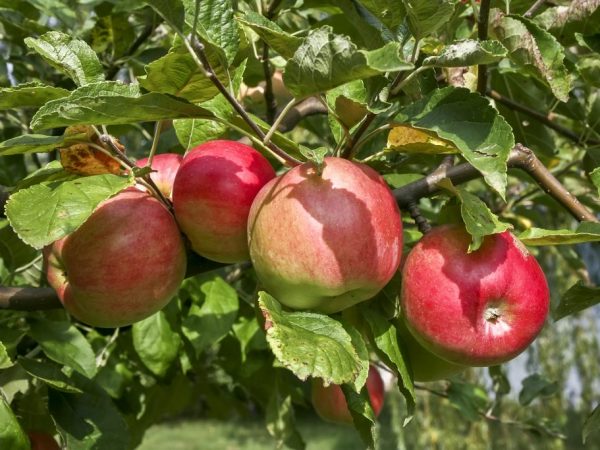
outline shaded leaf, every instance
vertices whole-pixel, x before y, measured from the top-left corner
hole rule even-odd
[[[571,44],[575,31],[587,35],[591,35],[600,31],[600,0],[571,0],[568,5],[551,7],[547,9],[535,17],[535,22],[555,35]]]
[[[275,356],[281,364],[290,370],[299,378],[304,380],[310,377],[322,378],[325,385],[334,384],[353,383],[360,373],[363,364],[353,346],[351,337],[340,323],[326,315],[306,312],[286,312],[282,310],[281,304],[265,292],[259,292],[259,306],[266,320],[266,325],[267,340]]]
[[[126,423],[120,412],[115,406],[108,395],[102,392],[77,394],[70,394],[50,389],[48,396],[48,405],[50,413],[66,445],[69,450],[92,450],[99,449],[128,450],[130,438]]]
[[[595,186],[598,188],[598,194],[600,197],[600,167],[599,167],[595,169],[590,173],[590,177]]]
[[[445,87],[447,88],[433,90],[428,96],[404,108],[396,118],[398,122],[411,124],[415,128],[435,132],[438,136],[451,142],[458,148],[465,159],[482,173],[486,182],[503,197],[507,182],[506,171],[506,163],[510,150],[514,145],[514,139],[511,128],[486,99],[463,88]]]
[[[456,408],[464,418],[472,422],[477,421],[479,417],[479,413],[486,407],[488,400],[485,390],[480,387],[470,383],[455,382],[451,382],[447,390],[448,399],[452,406]]]
[[[429,35],[433,34],[449,21],[453,14],[455,6],[453,2],[446,0],[402,0],[408,17],[408,22],[410,30],[417,40]]]
[[[507,50],[500,42],[492,40],[483,41],[473,40],[464,40],[453,44],[445,46],[438,55],[429,57],[423,61],[423,65],[443,67],[459,67],[483,64],[490,64],[498,61],[507,55]]]
[[[184,7],[181,0],[147,0],[143,1],[150,6],[175,30],[183,31],[185,12]]]
[[[76,230],[93,212],[100,203],[116,194],[125,188],[134,184],[134,178],[108,174],[77,178],[65,182],[55,181],[46,181],[21,190],[11,195],[5,209],[8,218],[14,230],[23,241],[35,248],[41,248],[59,239]]]
[[[524,379],[522,383],[522,388],[519,394],[519,403],[524,406],[529,405],[536,397],[547,397],[553,395],[558,391],[559,387],[558,382],[550,382],[538,374],[533,374]]]
[[[50,31],[37,38],[29,37],[25,39],[25,44],[30,48],[35,51],[47,62],[55,68],[68,76],[79,86],[84,86],[88,84],[104,80],[104,75],[102,66],[95,52],[88,46],[86,42],[63,33],[56,31]]]
[[[163,311],[159,311],[145,319],[133,324],[132,331],[133,345],[140,358],[146,367],[159,377],[163,377],[173,362],[177,357],[181,342],[180,336],[167,319],[166,315]]]
[[[369,400],[369,393],[365,386],[359,394],[347,385],[342,385],[341,388],[344,394],[348,408],[352,417],[354,425],[367,449],[374,449],[378,448],[379,437],[376,425],[377,421]]]
[[[51,152],[57,148],[77,141],[85,137],[84,133],[70,136],[52,136],[33,134],[25,134],[5,141],[0,144],[0,156],[30,153]]]
[[[83,391],[61,370],[61,366],[48,360],[39,360],[23,357],[18,359],[18,363],[32,376],[42,381],[51,387],[64,392],[71,393],[82,393]]]
[[[584,310],[600,303],[600,287],[590,287],[586,286],[580,281],[564,293],[558,305],[554,310],[552,316],[555,321]]]
[[[27,334],[38,343],[46,355],[51,359],[61,364],[68,366],[89,378],[93,377],[97,371],[95,356],[90,344],[79,330],[69,322],[65,321],[39,320],[33,318],[30,322],[30,327]]]
[[[600,428],[600,405],[598,405],[588,417],[585,422],[583,427],[582,434],[582,438],[584,443],[586,443],[588,438],[593,432],[597,432]]]
[[[183,334],[191,343],[198,356],[209,346],[217,343],[227,335],[231,329],[238,313],[239,303],[237,292],[220,277],[216,277],[211,280],[201,283],[196,279],[192,278],[185,281],[182,287],[189,295],[193,299],[193,303],[187,315],[183,320],[182,325]]]
[[[278,379],[272,392],[267,407],[265,416],[268,432],[277,441],[277,448],[282,448],[284,445],[292,449],[303,450],[306,446],[296,427],[295,420],[294,410],[291,396],[281,394],[279,386],[279,381]]]

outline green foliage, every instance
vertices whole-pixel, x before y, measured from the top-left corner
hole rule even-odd
[[[473,238],[470,250],[476,250],[485,236],[511,229],[533,251],[549,279],[553,321],[516,365],[470,370],[438,383],[414,383],[396,322],[400,275],[372,300],[335,316],[288,310],[262,290],[248,264],[223,266],[199,261],[169,306],[143,321],[114,331],[90,328],[55,310],[23,311],[0,309],[0,448],[28,449],[27,431],[38,428],[58,437],[65,449],[136,449],[148,428],[164,419],[190,417],[236,419],[252,429],[258,415],[267,426],[261,437],[243,436],[262,448],[269,433],[279,448],[366,448],[594,448],[600,417],[598,324],[592,307],[600,302],[597,253],[600,230],[595,222],[577,222],[526,175],[506,165],[515,142],[527,146],[571,193],[596,214],[600,209],[600,70],[600,4],[586,0],[545,4],[527,19],[524,15],[533,1],[492,2],[488,39],[478,40],[477,17],[481,3],[440,0],[310,0],[281,2],[237,0],[130,0],[124,1],[0,0],[0,202],[9,195],[0,224],[0,286],[46,287],[41,248],[79,228],[102,201],[133,185],[137,174],[78,176],[63,169],[55,149],[75,144],[107,146],[85,133],[65,134],[64,126],[95,126],[94,133],[116,136],[130,159],[146,157],[154,143],[158,153],[181,153],[208,140],[250,138],[281,173],[285,170],[223,92],[235,98],[269,141],[295,158],[320,164],[325,156],[349,155],[380,172],[394,190],[434,173],[430,189],[442,192],[417,202],[423,216],[434,224],[462,219]],[[316,377],[341,385],[357,430],[344,429],[336,445],[331,429],[313,421],[305,380]],[[375,420],[364,385],[373,360],[394,375],[381,417]],[[438,168],[445,154],[475,167],[484,181],[450,182]],[[411,218],[403,211],[404,253],[422,236]],[[310,100],[296,104],[277,131],[268,120],[293,98]],[[205,62],[184,41],[194,33],[204,51]],[[486,90],[475,92],[484,65],[488,65]]]

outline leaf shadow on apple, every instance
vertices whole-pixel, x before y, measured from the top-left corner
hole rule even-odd
[[[283,304],[294,309],[312,309],[326,313],[336,312],[372,297],[390,280],[398,266],[401,252],[402,238],[399,212],[388,188],[382,178],[368,167],[337,158],[326,158],[321,173],[315,165],[310,163],[299,166],[267,184],[258,195],[251,210],[249,226],[250,253],[258,276],[268,291]]]

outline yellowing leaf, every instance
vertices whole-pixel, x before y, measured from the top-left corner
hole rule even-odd
[[[387,148],[390,150],[412,153],[443,154],[458,153],[458,149],[450,142],[439,138],[435,133],[415,128],[409,125],[397,125],[392,128],[388,136]]]

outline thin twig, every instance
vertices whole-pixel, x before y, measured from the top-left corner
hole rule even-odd
[[[488,34],[488,29],[490,6],[491,0],[481,0],[478,17],[478,38],[481,42],[487,40]],[[488,76],[487,65],[482,64],[478,66],[477,90],[481,95],[485,95],[488,82]]]
[[[569,129],[555,122],[546,114],[540,112],[506,97],[494,90],[488,90],[487,95],[499,103],[507,107],[525,114],[538,121],[578,144],[600,145],[600,141],[589,139],[586,140],[581,136]]]
[[[250,117],[241,105],[229,91],[225,87],[216,75],[206,55],[204,45],[195,38],[191,43],[191,49],[198,58],[199,66],[203,69],[206,76],[210,79],[220,92],[248,125],[255,134],[263,141],[266,135],[255,122]],[[281,158],[288,166],[292,167],[301,164],[301,162],[289,155],[280,148],[271,142],[268,144],[269,148]]]

